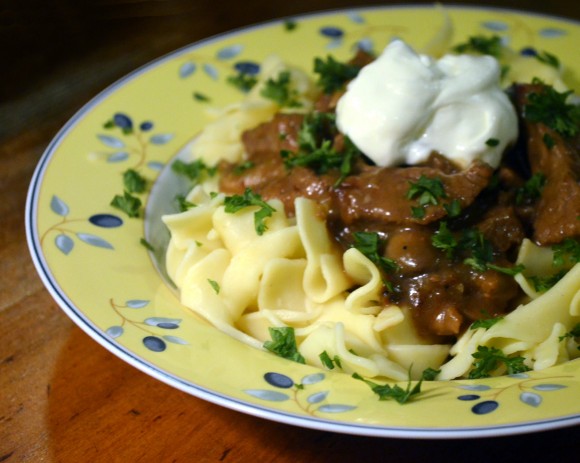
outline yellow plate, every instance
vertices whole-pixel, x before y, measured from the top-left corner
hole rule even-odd
[[[255,72],[265,57],[274,52],[286,60],[310,71],[314,57],[330,54],[341,60],[351,56],[356,45],[380,50],[394,37],[401,37],[419,50],[427,44],[444,19],[434,7],[404,7],[361,9],[316,14],[272,22],[212,38],[174,52],[133,73],[105,90],[76,114],[49,145],[32,179],[27,204],[27,235],[31,253],[46,287],[65,312],[83,329],[106,348],[139,369],[179,389],[206,400],[256,416],[305,427],[372,436],[446,438],[504,435],[556,428],[580,423],[580,362],[575,361],[543,371],[485,380],[425,383],[418,398],[402,406],[393,401],[380,401],[365,384],[344,374],[301,365],[243,345],[221,333],[181,306],[172,288],[164,281],[155,256],[139,242],[144,237],[157,246],[165,239],[157,217],[166,208],[175,185],[168,186],[166,166],[207,123],[207,105],[221,107],[240,100],[242,94],[226,81],[238,69]],[[497,34],[509,41],[511,48],[548,51],[568,66],[566,78],[577,89],[580,76],[577,47],[580,42],[580,24],[566,20],[505,10],[448,8],[455,29],[454,44],[477,34]],[[137,169],[155,185],[140,197],[146,205],[146,220],[128,217],[109,205],[114,196],[123,192],[122,173],[130,168]],[[105,127],[115,116],[116,126]]]

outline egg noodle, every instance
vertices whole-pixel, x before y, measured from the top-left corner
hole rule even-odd
[[[522,356],[527,369],[541,370],[580,356],[574,337],[566,335],[580,322],[580,264],[570,267],[566,275],[547,291],[538,292],[530,279],[554,274],[552,248],[538,246],[526,238],[521,245],[517,260],[526,269],[514,277],[527,297],[521,304],[492,325],[468,328],[451,344],[431,344],[417,333],[408,307],[381,304],[384,282],[376,264],[354,247],[343,252],[332,237],[317,202],[306,198],[295,199],[295,216],[287,217],[281,200],[270,200],[271,215],[263,220],[266,226],[260,235],[256,230],[256,213],[262,206],[252,205],[232,213],[225,210],[225,193],[219,193],[215,177],[192,188],[185,199],[194,206],[183,212],[164,216],[163,220],[172,235],[165,255],[168,274],[179,289],[182,303],[220,330],[260,350],[271,339],[271,327],[293,327],[297,349],[307,364],[324,368],[328,366],[320,355],[337,360],[342,371],[370,377],[403,380],[419,377],[426,368],[439,369],[438,380],[467,377],[474,364],[473,354],[482,346],[499,349],[506,357]],[[243,132],[271,119],[282,108],[260,93],[268,79],[287,70],[300,105],[296,110],[306,113],[312,111],[317,92],[308,75],[273,56],[263,62],[259,81],[242,101],[222,110],[193,143],[191,158],[213,166],[220,161],[242,162],[244,158]],[[561,88],[560,75],[546,76],[547,72],[540,63],[542,78]],[[513,67],[517,74],[519,57],[515,57]],[[520,82],[529,77],[517,75]],[[492,374],[506,373],[500,368]]]

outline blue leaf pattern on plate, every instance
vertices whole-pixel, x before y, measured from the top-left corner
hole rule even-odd
[[[150,142],[156,145],[163,145],[169,142],[170,141],[174,138],[174,134],[155,134],[150,137]]]
[[[307,399],[308,403],[314,404],[319,403],[323,401],[328,397],[329,391],[320,391],[322,392],[317,392],[310,395]]]
[[[128,159],[130,154],[126,151],[120,151],[110,154],[107,158],[107,162],[111,163],[115,163],[124,161]]]
[[[364,18],[359,14],[354,12],[349,12],[347,15],[348,18],[353,22],[359,24],[364,24],[365,22]]]
[[[507,375],[511,378],[520,379],[525,379],[529,378],[529,375],[525,373],[516,373],[514,374]]]
[[[351,405],[337,404],[327,404],[320,406],[317,410],[321,412],[330,413],[341,413],[351,411],[355,409],[356,409],[356,407]]]
[[[51,210],[57,214],[63,217],[65,217],[68,215],[69,211],[67,204],[54,194],[51,199],[50,206]]]
[[[524,403],[533,407],[537,407],[541,404],[542,400],[542,398],[539,394],[528,392],[522,392],[520,395],[520,400]]]
[[[294,397],[282,392],[262,389],[251,389],[243,391],[252,396],[265,400],[275,401],[292,400],[302,410],[312,415],[316,412],[338,413],[355,409],[355,406],[340,404],[331,404],[325,403],[314,410],[313,406],[325,402],[330,394],[330,390],[307,392],[308,388],[325,380],[327,376],[324,372],[319,372],[307,375],[303,377],[301,383],[297,383],[290,377],[284,374],[273,372],[268,372],[264,374],[263,379],[269,384],[275,387],[283,389],[294,389]],[[301,398],[302,394],[307,394],[305,398]]]
[[[373,41],[369,38],[362,38],[357,44],[357,48],[368,53],[372,53],[373,51],[374,45]]]
[[[325,374],[323,373],[316,373],[314,374],[308,375],[304,377],[301,381],[303,385],[310,385],[315,384],[324,380],[325,378]]]
[[[147,306],[148,305],[150,301],[148,300],[143,300],[135,299],[133,300],[129,300],[125,302],[126,307],[134,309],[140,309]]]
[[[179,319],[162,317],[151,317],[144,320],[145,323],[150,326],[157,326],[165,324],[167,325],[178,326],[181,322],[183,320]]]
[[[111,326],[106,330],[106,334],[110,337],[113,338],[117,338],[121,336],[124,332],[124,329],[120,326]]]
[[[500,32],[505,31],[509,29],[509,27],[505,22],[501,21],[493,21],[489,20],[491,21],[486,21],[482,23],[482,26],[486,29],[493,31]]]
[[[243,50],[243,46],[238,44],[228,46],[221,49],[217,52],[216,57],[220,60],[228,60],[233,58],[239,55]]]
[[[218,80],[219,76],[219,73],[215,66],[212,65],[208,63],[205,63],[203,67],[204,72],[211,78],[214,80]]]
[[[288,395],[278,391],[265,390],[259,389],[250,389],[243,391],[253,397],[258,398],[264,400],[276,402],[282,402],[290,399]]]
[[[76,236],[81,240],[89,245],[106,249],[115,249],[110,243],[103,239],[97,236],[91,234],[83,233],[77,233]]]
[[[556,28],[544,28],[539,31],[540,36],[548,38],[554,38],[561,37],[568,34],[565,30],[564,30]]]
[[[182,64],[179,69],[179,75],[181,78],[185,78],[190,76],[194,74],[197,68],[197,66],[194,62],[190,61],[189,61]]]
[[[473,391],[486,391],[491,389],[491,387],[487,385],[464,385],[460,386],[461,389]]]
[[[104,144],[109,147],[114,148],[121,148],[125,147],[125,143],[120,139],[116,137],[108,135],[101,134],[97,134],[97,138]]]
[[[68,236],[64,234],[60,234],[56,236],[55,240],[55,244],[58,249],[66,255],[67,255],[71,252],[74,247],[74,241]]]
[[[563,389],[567,387],[568,386],[557,384],[551,384],[545,383],[547,384],[539,384],[532,387],[532,389],[539,391],[555,391]]]
[[[326,48],[330,50],[331,49],[333,49],[341,47],[343,45],[343,41],[340,39],[335,39],[337,40],[333,40],[327,44]]]
[[[151,161],[147,163],[147,166],[151,169],[156,171],[160,171],[164,168],[165,164],[161,162],[155,161]]]
[[[184,345],[189,345],[189,342],[179,337],[170,335],[166,335],[162,336],[162,338],[167,341],[175,344]]]

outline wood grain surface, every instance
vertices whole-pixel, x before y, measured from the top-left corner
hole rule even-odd
[[[152,0],[1,0],[0,5],[0,287],[0,462],[337,462],[348,461],[423,462],[505,461],[555,462],[563,458],[576,462],[580,448],[580,427],[526,435],[485,439],[432,441],[370,438],[309,430],[263,420],[213,405],[174,389],[134,369],[99,346],[68,319],[46,291],[32,264],[25,240],[24,211],[27,188],[34,169],[48,143],[62,125],[90,98],[125,74],[159,56],[200,39],[235,28],[282,16],[357,5],[354,1],[295,0],[290,2],[251,0],[244,2],[222,1]],[[567,0],[492,2],[485,5],[518,8],[580,20],[580,3]],[[367,1],[363,5],[391,3]]]

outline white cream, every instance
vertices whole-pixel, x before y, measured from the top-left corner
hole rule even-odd
[[[496,59],[490,56],[447,55],[438,60],[417,53],[401,40],[390,43],[377,59],[363,68],[355,79],[349,83],[346,92],[337,103],[337,123],[339,130],[349,137],[356,146],[379,166],[391,166],[403,164],[416,164],[426,160],[432,151],[437,151],[464,168],[477,158],[497,168],[505,148],[517,138],[518,122],[515,110],[500,85],[500,67]]]

